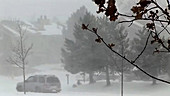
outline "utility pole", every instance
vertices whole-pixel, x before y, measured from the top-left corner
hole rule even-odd
[[[69,85],[69,74],[66,74],[67,81],[67,85]]]
[[[86,79],[85,76],[85,71],[83,74],[82,72],[83,78],[84,84]]]
[[[122,59],[121,72],[121,96],[123,96],[123,85],[124,87],[123,82],[123,73],[124,69],[123,62],[124,64],[123,59],[124,61],[123,57]],[[124,51],[123,40],[122,41],[122,47],[121,45],[122,49],[122,57],[124,55]]]

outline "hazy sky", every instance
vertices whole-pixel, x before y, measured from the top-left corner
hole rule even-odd
[[[23,19],[23,18],[28,20],[35,19],[41,15],[46,15],[51,18],[55,17],[62,22],[65,22],[70,15],[82,6],[84,5],[88,9],[93,13],[96,14],[97,7],[92,0],[0,0],[0,20],[5,18],[6,19]],[[135,5],[138,0],[117,0],[119,6],[121,11],[124,12],[129,12],[129,8],[125,8],[126,5],[126,7],[132,4],[133,2]],[[163,1],[161,0],[161,3],[164,1],[165,2],[164,0]]]
[[[95,4],[91,1],[93,0],[0,0],[0,18],[13,19],[13,18],[22,19],[34,19],[38,16],[43,15],[47,15],[49,17],[56,17],[63,22],[64,21],[70,16],[72,12],[74,12],[79,8],[84,5],[93,12],[95,12],[97,8]]]

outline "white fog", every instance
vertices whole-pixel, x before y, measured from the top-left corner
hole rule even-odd
[[[162,96],[170,96],[170,86],[168,82],[170,81],[170,75],[169,54],[163,52],[158,55],[154,55],[155,49],[158,53],[162,51],[157,50],[158,46],[161,48],[160,45],[156,45],[151,44],[154,37],[152,33],[152,38],[145,38],[150,33],[145,30],[145,22],[134,21],[120,24],[116,22],[110,22],[105,12],[97,14],[98,8],[94,1],[109,1],[107,0],[0,0],[0,96]],[[137,4],[140,0],[116,0],[117,10],[121,13],[130,15],[128,14],[133,14],[132,6]],[[168,45],[169,43],[169,34],[163,32],[170,30],[168,24],[165,29],[163,24],[157,26],[162,38],[166,40],[168,37]],[[167,8],[167,0],[152,0],[159,3],[162,8]],[[86,27],[92,28],[92,31],[100,31],[99,34],[103,37],[97,36],[97,37],[86,29]],[[121,57],[113,52],[111,47],[123,56]],[[117,19],[130,21],[131,19],[121,17]],[[104,39],[109,45],[100,44]],[[144,73],[140,71],[140,68],[145,71]],[[162,80],[152,79],[156,77]],[[158,42],[156,38],[153,43]],[[151,0],[142,0],[146,2]],[[140,67],[138,69],[134,64]],[[169,20],[169,17],[164,19]],[[145,42],[147,46],[144,46]],[[144,52],[140,52],[144,49]],[[83,29],[83,24],[85,24]]]

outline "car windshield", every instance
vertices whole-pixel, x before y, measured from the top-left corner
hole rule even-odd
[[[36,82],[37,81],[37,77],[33,76],[30,77],[25,81],[30,82]]]
[[[47,80],[48,83],[58,83],[59,81],[57,77],[48,77]]]

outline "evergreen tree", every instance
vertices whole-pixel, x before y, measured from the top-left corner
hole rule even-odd
[[[146,48],[144,52],[140,58],[138,59],[137,63],[138,65],[149,73],[155,76],[158,76],[162,69],[163,69],[164,63],[163,61],[165,60],[164,57],[164,55],[160,53],[158,54],[154,53],[155,49],[156,47],[157,49],[158,44],[152,44],[149,42],[147,43],[149,43]],[[147,32],[145,28],[143,30],[139,30],[139,32],[135,34],[139,37],[135,38],[134,37],[133,44],[135,46],[134,49],[136,54],[140,54],[138,53],[141,52],[146,44],[146,40],[149,34],[149,32]],[[142,76],[141,80],[143,78],[149,78],[149,77],[143,74],[140,75],[142,75],[141,78]],[[154,78],[152,84],[156,84],[156,80]],[[152,41],[150,37],[149,41]]]
[[[72,73],[84,72],[89,73],[90,84],[94,82],[93,78],[93,74],[98,68],[100,63],[97,56],[95,56],[96,54],[96,47],[97,47],[94,40],[95,37],[89,33],[88,32],[84,32],[81,28],[82,21],[83,22],[84,22],[91,25],[95,26],[96,21],[96,17],[89,13],[85,13],[87,14],[82,18],[80,20],[75,26],[74,28],[74,32],[73,34],[75,39],[74,41],[72,40],[67,39],[65,40],[65,44],[66,50],[62,49],[63,57],[64,57],[65,69]]]
[[[66,23],[66,27],[64,27],[62,31],[64,36],[64,37],[69,39],[74,40],[74,36],[73,35],[74,31],[74,27],[77,22],[79,21],[80,17],[82,17],[86,14],[87,10],[85,6],[81,6],[83,7],[79,7],[81,8],[79,9],[75,12],[71,14],[71,15],[67,21]]]
[[[125,29],[124,26],[120,25],[120,27],[117,22],[110,22],[108,18],[104,17],[103,18],[99,18],[98,21],[98,25],[99,31],[97,31],[102,33],[98,33],[103,37],[105,41],[111,44],[112,43],[116,45],[116,46],[112,47],[118,52],[119,52],[123,53],[126,57],[128,55],[129,41],[128,37],[127,39],[128,34],[127,33],[124,29]],[[103,58],[107,58],[107,59],[105,66],[106,77],[107,85],[109,85],[109,78],[110,80],[109,76],[109,73],[116,73],[114,72],[120,73],[121,71],[122,63],[122,59],[118,57],[114,54],[112,54],[110,50],[108,50],[106,46],[103,45],[102,48],[103,51],[101,51],[105,53],[101,54],[105,57]],[[129,65],[130,64],[123,64],[127,66],[122,66],[125,68],[123,68],[124,70],[130,68]],[[126,62],[125,62],[123,63],[128,63]]]
[[[93,73],[96,72],[106,72],[106,83],[108,87],[110,84],[110,79],[109,75],[111,71],[110,70],[114,64],[113,59],[114,54],[111,54],[110,51],[104,45],[98,44],[95,41],[96,37],[89,32],[85,32],[85,31],[81,29],[80,25],[83,23],[88,24],[91,26],[95,27],[97,26],[98,27],[98,31],[103,35],[104,39],[111,43],[119,42],[119,43],[115,43],[118,45],[123,40],[124,42],[128,34],[124,34],[124,27],[118,27],[118,23],[110,22],[106,17],[98,18],[97,18],[93,15],[87,12],[87,14],[82,17],[79,22],[75,25],[74,29],[74,33],[73,33],[75,40],[71,40],[67,39],[65,41],[65,45],[66,49],[62,49],[62,54],[64,58],[63,60],[65,64],[65,69],[70,72],[73,73],[84,72],[89,73],[89,75],[90,83],[94,82],[93,77]],[[116,41],[116,40],[118,37],[120,41]],[[118,50],[121,48],[117,47],[115,48]],[[106,34],[102,34],[103,31]],[[126,47],[125,49],[129,48],[126,46],[125,46]],[[104,22],[104,24],[102,23],[100,22]]]

